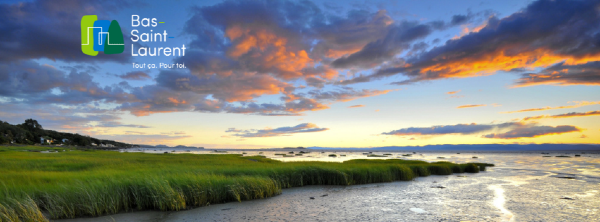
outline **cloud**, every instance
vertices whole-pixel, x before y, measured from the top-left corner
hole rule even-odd
[[[460,25],[465,23],[469,20],[471,16],[469,15],[454,15],[451,20],[451,24],[454,25]]]
[[[123,127],[148,128],[148,126],[129,124],[125,124],[121,122],[120,113],[104,109],[100,109],[87,105],[82,105],[70,106],[45,104],[44,106],[37,106],[28,104],[16,103],[0,103],[2,110],[0,110],[0,115],[3,121],[9,122],[13,124],[20,124],[26,119],[32,118],[38,120],[42,126],[46,129],[65,131],[69,132],[87,134],[99,127]]]
[[[451,134],[458,134],[465,135],[484,132],[495,129],[503,129],[507,128],[521,125],[520,123],[512,122],[507,123],[497,124],[477,124],[473,123],[469,124],[443,125],[434,126],[428,127],[412,127],[400,129],[382,133],[384,135],[407,136],[412,135],[435,136]]]
[[[472,32],[456,39],[449,40],[442,46],[436,47],[424,53],[405,59],[406,63],[393,67],[385,67],[370,75],[358,77],[344,81],[342,84],[348,84],[368,81],[394,75],[400,74],[408,78],[393,84],[408,84],[421,81],[449,78],[461,78],[493,74],[499,71],[511,71],[527,69],[543,68],[556,64],[564,63],[570,68],[579,65],[588,67],[597,66],[595,61],[600,60],[600,46],[597,42],[597,33],[600,28],[600,20],[596,8],[600,5],[600,1],[574,1],[560,0],[554,1],[540,0],[532,3],[523,10],[501,19],[493,16],[489,19],[484,27],[477,31]],[[598,84],[598,74],[583,71],[575,74],[564,75],[556,81],[537,78],[520,81],[517,85],[526,85],[530,83],[541,83],[578,84]]]
[[[124,74],[117,76],[123,79],[130,80],[138,80],[151,79],[151,78],[147,73],[146,71],[131,71],[133,72],[128,72]]]
[[[134,95],[138,101],[126,102],[117,107],[118,110],[127,111],[136,116],[146,116],[155,113],[164,113],[177,112],[190,111],[194,109],[193,103],[204,99],[205,96],[190,92],[187,91],[181,92],[174,91],[167,88],[166,88],[153,85],[149,86],[134,88],[130,94]]]
[[[464,108],[472,108],[479,107],[488,106],[485,104],[469,104],[465,105],[462,105],[457,107],[455,107],[459,109]]]
[[[217,99],[232,102],[250,100],[263,95],[270,95],[282,93],[286,93],[295,89],[291,84],[281,81],[269,75],[259,75],[250,73],[244,74],[232,74],[228,76],[211,75],[207,75],[200,77],[186,72],[172,71],[168,71],[161,71],[156,79],[158,86],[162,86],[180,92],[193,92],[202,95],[210,95]]]
[[[153,128],[148,126],[143,125],[129,124],[123,124],[119,122],[111,121],[104,121],[97,125],[94,126],[97,127],[119,127],[136,128]]]
[[[455,15],[449,23],[438,21],[425,23],[404,20],[394,21],[385,10],[371,12],[364,10],[351,10],[344,16],[333,15],[328,13],[309,1],[300,2],[286,1],[226,1],[212,6],[191,8],[192,16],[185,24],[184,32],[192,36],[191,48],[198,50],[190,50],[190,56],[179,58],[177,62],[184,62],[194,75],[203,76],[215,75],[219,76],[240,75],[269,75],[279,80],[288,81],[298,79],[304,79],[309,87],[323,88],[323,82],[339,77],[339,70],[351,68],[365,69],[382,65],[399,64],[404,63],[395,57],[408,49],[412,55],[429,47],[425,42],[415,42],[426,37],[436,30],[441,30],[470,21],[477,14]]]
[[[556,127],[548,126],[532,126],[520,127],[509,131],[504,133],[494,134],[496,133],[489,134],[482,136],[485,138],[507,139],[528,138],[537,137],[541,136],[559,134],[567,133],[572,132],[578,132],[583,131],[575,126],[565,125],[561,125]]]
[[[523,121],[533,120],[551,118],[566,118],[579,117],[592,116],[596,116],[600,115],[600,111],[589,111],[587,112],[572,112],[563,114],[553,115],[542,115],[538,116],[528,117],[523,118]]]
[[[209,76],[199,76],[183,71],[161,71],[156,79],[157,85],[153,85],[135,88],[130,90],[136,101],[122,103],[117,109],[127,111],[137,116],[144,116],[156,113],[162,113],[192,111],[217,113],[221,112],[264,115],[271,116],[295,116],[307,111],[315,111],[329,108],[328,104],[339,102],[345,102],[360,98],[374,96],[388,93],[394,90],[371,90],[365,89],[359,90],[348,87],[339,87],[334,90],[325,90],[319,89],[311,90],[305,93],[295,93],[296,87],[288,83],[279,80],[269,75],[248,74],[242,75],[232,74],[228,76],[222,76],[214,74]],[[260,103],[254,100],[263,95],[275,95],[282,94],[281,103]]]
[[[474,18],[476,15],[472,13],[465,15],[454,15],[449,23],[439,20],[426,23],[422,23],[414,21],[394,21],[387,15],[385,10],[380,10],[367,19],[364,19],[368,21],[378,21],[379,26],[375,26],[378,33],[370,33],[361,25],[360,33],[353,33],[354,35],[362,37],[363,40],[370,40],[360,48],[354,48],[354,52],[344,51],[345,55],[334,60],[330,65],[335,68],[373,68],[382,64],[388,62],[398,55],[408,50],[408,55],[413,55],[425,50],[430,46],[426,43],[416,41],[423,39],[432,33],[437,30],[443,30],[448,28],[466,23]],[[333,31],[338,31],[338,29],[330,29]],[[362,23],[366,23],[363,19]]]
[[[311,97],[318,100],[335,101],[341,101],[345,102],[353,100],[358,98],[375,96],[385,94],[396,90],[370,90],[366,89],[360,90],[356,90],[348,87],[344,87],[335,91],[325,91],[313,90],[308,93]]]
[[[354,105],[352,106],[347,107],[349,108],[356,108],[365,107],[365,105]]]
[[[461,92],[460,91],[462,90],[458,90],[456,91],[452,91],[445,93],[451,95]]]
[[[366,45],[359,51],[347,56],[337,59],[330,64],[334,67],[339,68],[362,67],[369,68],[373,67],[393,57],[404,50],[409,49],[411,45],[410,43],[416,40],[421,39],[429,35],[434,30],[428,25],[424,24],[420,24],[417,22],[403,22],[389,29],[385,37],[369,43]]]
[[[227,1],[212,6],[191,8],[192,16],[185,24],[184,31],[194,37],[190,48],[196,48],[216,52],[222,56],[214,58],[210,57],[205,60],[188,61],[192,67],[202,67],[209,75],[216,71],[233,71],[267,73],[273,75],[277,78],[289,80],[304,77],[303,69],[314,63],[314,59],[309,56],[307,52],[310,46],[303,41],[307,38],[311,38],[310,34],[315,32],[308,29],[307,25],[317,18],[322,16],[321,12],[317,6],[310,2],[297,3],[286,1],[271,2],[263,1]]]
[[[93,81],[93,77],[89,74],[85,72],[80,72],[74,68],[68,73],[46,64],[42,64],[32,61],[18,61],[20,62],[0,63],[0,96],[12,98],[29,103],[42,104],[52,103],[55,104],[83,104],[95,101],[110,102],[120,103],[130,101],[135,101],[135,98],[117,85],[103,87]]]
[[[319,88],[319,89],[324,87],[326,82],[326,80],[319,78],[312,77],[308,77],[307,79],[306,77],[306,82],[308,86],[313,86],[311,87]]]
[[[273,129],[263,129],[259,130],[255,129],[247,130],[240,130],[233,128],[228,129],[226,132],[236,132],[232,136],[248,138],[246,137],[266,137],[285,136],[289,136],[293,134],[299,133],[318,132],[329,130],[328,128],[320,128],[316,125],[312,123],[304,123],[291,127],[281,127]]]
[[[589,62],[584,64],[572,65],[566,65],[565,62],[561,62],[545,69],[538,73],[526,73],[521,75],[521,78],[516,81],[514,87],[523,87],[528,86],[549,84],[550,85],[600,85],[600,62]]]
[[[526,124],[521,122],[505,122],[507,123],[491,124],[477,124],[473,123],[469,124],[442,125],[427,127],[409,127],[382,133],[382,135],[407,136],[431,136],[454,135],[465,135],[478,134],[490,131],[500,131],[509,130],[502,133],[493,133],[481,136],[484,138],[511,139],[527,137],[535,137],[573,132],[579,132],[582,130],[574,126],[564,125],[554,127],[552,126],[540,126],[535,123],[530,123]]]
[[[139,102],[125,103],[118,107],[119,110],[127,111],[137,116],[145,116],[156,113],[165,113],[191,111],[215,113],[225,112],[230,113],[253,114],[271,116],[295,116],[307,111],[313,111],[330,108],[328,106],[321,103],[314,99],[306,98],[296,98],[290,101],[278,104],[268,103],[246,102],[240,102],[232,103],[220,100],[207,98],[208,94],[203,95],[188,91],[175,91],[167,88],[155,86],[141,88],[137,88],[132,92],[137,98],[141,98]]]
[[[574,101],[572,102],[576,104],[574,105],[565,106],[549,107],[550,106],[540,108],[536,108],[524,109],[515,111],[501,112],[502,113],[518,113],[523,112],[540,111],[558,109],[576,108],[580,107],[592,105],[596,105],[600,104],[600,101],[591,102],[585,101]]]
[[[315,24],[314,29],[318,36],[316,37],[322,40],[315,45],[313,52],[314,56],[332,59],[339,58],[343,56],[352,54],[357,52],[371,42],[376,41],[386,35],[393,23],[394,22],[384,9],[373,13],[362,10],[352,10],[347,13],[347,18],[329,15],[325,17],[330,21],[328,24],[319,22]]]
[[[83,15],[95,14],[101,19],[111,19],[115,12],[134,5],[138,6],[144,3],[129,1],[131,2],[113,0],[100,2],[77,0],[62,0],[52,1],[40,0],[4,4],[0,4],[0,33],[4,33],[0,38],[0,62],[45,58],[55,60],[85,62],[111,61],[123,63],[130,61],[132,57],[125,53],[107,56],[101,53],[97,56],[83,56],[79,46],[81,42],[80,35],[80,22]],[[129,38],[125,37],[126,52],[131,44]]]

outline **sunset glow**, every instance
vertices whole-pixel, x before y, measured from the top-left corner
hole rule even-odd
[[[141,8],[118,2],[60,1],[8,1],[0,4],[0,28],[3,32],[0,48],[0,120],[17,125],[30,118],[36,119],[46,129],[76,133],[134,144],[157,145],[182,145],[213,148],[336,147],[420,146],[439,144],[502,144],[515,143],[600,144],[600,45],[597,34],[600,29],[600,3],[596,1],[470,1],[432,3],[375,1],[368,4],[358,1],[181,1],[174,5],[167,2],[149,2]],[[125,40],[125,53],[88,56],[81,52],[79,40],[81,19],[84,14],[119,21]],[[158,19],[158,27],[138,27],[143,32],[169,32],[166,42],[132,42],[130,34],[132,29],[131,19],[134,14]],[[130,48],[186,45],[185,56],[133,57]],[[184,64],[186,68],[135,68],[132,64]]]

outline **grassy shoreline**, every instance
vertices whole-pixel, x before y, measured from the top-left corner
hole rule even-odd
[[[182,210],[212,204],[265,198],[280,194],[281,189],[309,185],[347,185],[399,181],[408,181],[420,176],[439,175],[446,175],[465,172],[476,173],[490,165],[481,163],[455,164],[447,162],[428,163],[424,161],[402,160],[352,160],[341,163],[323,162],[282,162],[258,156],[243,157],[239,155],[122,153],[111,151],[73,151],[50,153],[26,152],[22,150],[40,150],[40,147],[23,147],[19,149],[0,149],[0,221],[35,221],[46,220],[42,211],[52,219],[97,216],[135,210],[161,210],[165,211]]]

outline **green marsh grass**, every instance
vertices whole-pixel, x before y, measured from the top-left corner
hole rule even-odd
[[[121,153],[112,151],[76,151],[52,153],[27,152],[11,149],[0,154],[0,221],[47,221],[42,212],[46,213],[51,219],[70,218],[111,214],[136,210],[151,210],[176,211],[213,204],[266,198],[280,194],[283,188],[311,185],[348,185],[411,180],[419,176],[440,175],[467,172],[478,172],[491,165],[480,163],[456,164],[446,162],[429,163],[424,161],[394,159],[384,160],[352,160],[341,163],[325,162],[283,162],[258,156],[243,157],[239,155],[227,154],[220,155],[178,154]]]

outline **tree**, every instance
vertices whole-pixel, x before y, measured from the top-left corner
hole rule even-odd
[[[6,132],[7,141],[8,139],[9,141],[13,140],[13,136],[14,138],[12,131],[8,130]]]
[[[22,124],[25,128],[26,129],[31,132],[35,132],[37,130],[43,130],[43,126],[36,121],[38,120],[28,119]]]

